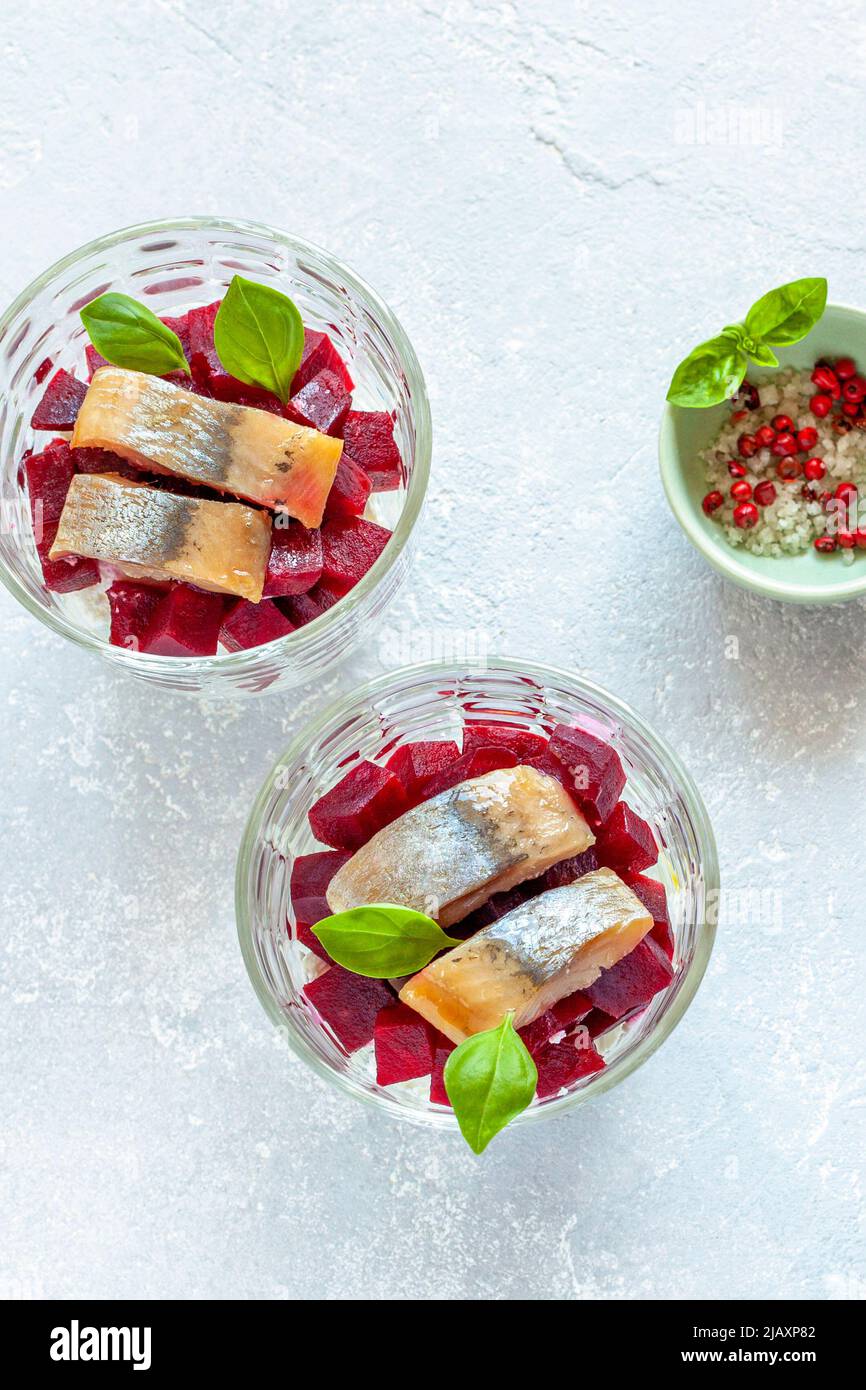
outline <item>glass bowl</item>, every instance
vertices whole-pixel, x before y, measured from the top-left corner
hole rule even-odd
[[[294,1051],[320,1074],[356,1098],[409,1121],[456,1129],[451,1109],[429,1102],[424,1081],[390,1089],[377,1086],[371,1047],[349,1056],[303,998],[302,987],[322,966],[295,939],[288,887],[294,857],[323,847],[313,840],[307,819],[310,806],[360,759],[388,756],[405,741],[458,738],[465,716],[512,723],[543,733],[557,722],[580,722],[614,744],[628,776],[624,797],[653,825],[661,853],[655,873],[666,887],[675,941],[675,976],[670,987],[643,1011],[596,1040],[607,1068],[582,1080],[565,1094],[536,1102],[515,1121],[520,1125],[559,1114],[617,1084],[651,1056],[684,1014],[704,974],[714,939],[719,883],[715,841],[701,797],[675,755],[626,704],[567,671],[501,657],[481,669],[441,662],[415,666],[378,678],[335,702],[299,735],[272,769],[253,807],[241,844],[236,875],[236,911],[241,949],[252,984],[269,1018],[284,1034]]]
[[[423,377],[412,346],[394,315],[369,287],[331,255],[297,238],[260,224],[215,218],[191,217],[125,229],[99,239],[63,258],[32,283],[0,318],[0,500],[0,578],[19,601],[50,628],[137,677],[175,690],[243,693],[297,686],[320,678],[365,639],[406,578],[413,550],[413,531],[424,501],[431,455],[430,411]],[[28,422],[45,388],[33,375],[46,358],[86,379],[84,350],[88,340],[78,312],[97,293],[117,289],[143,301],[158,314],[176,315],[220,297],[236,272],[289,292],[308,327],[327,331],[348,363],[356,384],[355,407],[392,411],[406,475],[404,488],[374,495],[368,514],[395,533],[381,557],[350,594],[316,620],[286,637],[254,649],[199,658],[166,658],[111,646],[108,640],[108,605],[101,588],[60,596],[43,587],[24,494],[19,485],[19,464],[26,448],[47,444],[50,434],[32,431]]]

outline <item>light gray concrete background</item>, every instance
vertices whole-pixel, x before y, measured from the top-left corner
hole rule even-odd
[[[210,212],[270,221],[332,249],[378,288],[404,321],[428,376],[435,415],[434,476],[417,567],[391,623],[411,641],[481,629],[495,648],[572,666],[627,698],[681,751],[709,802],[728,888],[777,890],[782,920],[774,926],[726,922],[703,986],[681,1027],[641,1072],[575,1116],[503,1138],[479,1162],[456,1140],[394,1125],[335,1094],[274,1042],[243,971],[232,918],[232,865],[247,810],[266,770],[299,724],[337,691],[381,669],[380,648],[363,653],[320,689],[217,710],[151,693],[59,641],[0,592],[2,751],[2,1217],[0,1293],[56,1296],[413,1298],[862,1297],[863,1269],[865,607],[807,611],[757,601],[713,576],[673,525],[657,477],[654,435],[670,371],[685,351],[771,286],[801,274],[827,274],[833,298],[864,305],[862,160],[866,13],[834,0],[814,12],[774,3],[463,3],[239,4],[185,0],[33,5],[8,0],[0,61],[0,292],[5,302],[55,258],[99,233],[163,215]]]

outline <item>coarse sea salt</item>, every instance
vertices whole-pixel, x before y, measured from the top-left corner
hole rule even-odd
[[[803,478],[784,484],[776,472],[777,459],[768,448],[761,449],[749,460],[739,458],[737,442],[742,433],[752,434],[778,414],[789,415],[796,431],[810,426],[818,432],[818,440],[808,454],[823,459],[827,473],[815,490],[834,491],[839,482],[852,481],[862,496],[866,491],[866,431],[855,429],[839,434],[832,426],[835,414],[821,419],[812,414],[809,403],[815,391],[809,372],[786,369],[764,384],[756,383],[762,406],[738,421],[727,420],[710,446],[699,455],[705,470],[707,490],[719,490],[726,500],[710,518],[721,527],[730,546],[744,549],[753,554],[780,558],[805,552],[818,536],[827,533],[829,520],[820,502],[807,500],[802,496]],[[728,495],[732,480],[727,464],[734,459],[746,466],[745,480],[754,488],[763,480],[773,481],[778,496],[771,505],[759,508],[760,520],[753,529],[741,529],[732,521],[736,502]],[[859,551],[841,550],[843,563],[852,564]]]

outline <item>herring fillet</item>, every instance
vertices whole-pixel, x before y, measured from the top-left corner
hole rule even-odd
[[[206,398],[154,376],[111,366],[96,370],[74,424],[72,447],[98,447],[111,450],[142,469],[162,471],[271,508],[280,508],[309,528],[319,527],[342,452],[342,441],[263,410]]]
[[[445,927],[461,920],[496,892],[503,891],[590,847],[595,837],[572,799],[557,780],[525,764],[469,779],[411,809],[373,836],[336,874],[325,892],[333,913],[376,902],[394,902],[426,913]]]
[[[271,542],[271,520],[268,514],[243,504],[179,496],[109,474],[79,474],[72,479],[50,554],[52,559],[75,554],[109,563],[131,578],[184,581],[213,592],[236,595],[257,603],[261,599]]]
[[[652,917],[630,888],[609,868],[600,868],[564,887],[545,892],[518,907],[433,962],[404,985],[398,996],[456,1044],[477,1032],[496,1027],[508,1011],[513,1011],[515,1029],[532,1022],[560,999],[591,985],[601,972],[629,953],[652,927]]]

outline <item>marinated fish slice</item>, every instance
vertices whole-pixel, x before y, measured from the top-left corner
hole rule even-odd
[[[507,1012],[514,1010],[514,1028],[524,1027],[561,999],[592,984],[599,974],[631,951],[652,927],[652,918],[636,896],[612,870],[603,867],[562,888],[550,890],[521,905],[421,971],[400,990],[399,997],[454,1042],[498,1025]]]
[[[210,591],[235,595],[257,602],[261,599],[271,540],[271,518],[265,513],[241,504],[178,496],[108,474],[84,474],[73,477],[49,556],[80,555],[107,562],[133,579],[181,580]]]
[[[112,450],[143,469],[163,471],[266,506],[281,509],[311,529],[320,525],[342,451],[341,441],[257,408],[204,398],[155,376],[109,366],[96,371],[74,424],[73,447],[98,447]]]
[[[411,809],[373,836],[337,873],[327,888],[327,899],[333,913],[373,902],[395,902],[427,913],[446,927],[461,920],[490,896],[540,874],[549,866],[582,851],[594,842],[594,836],[572,800],[556,780],[526,765],[495,771],[461,783]]]

